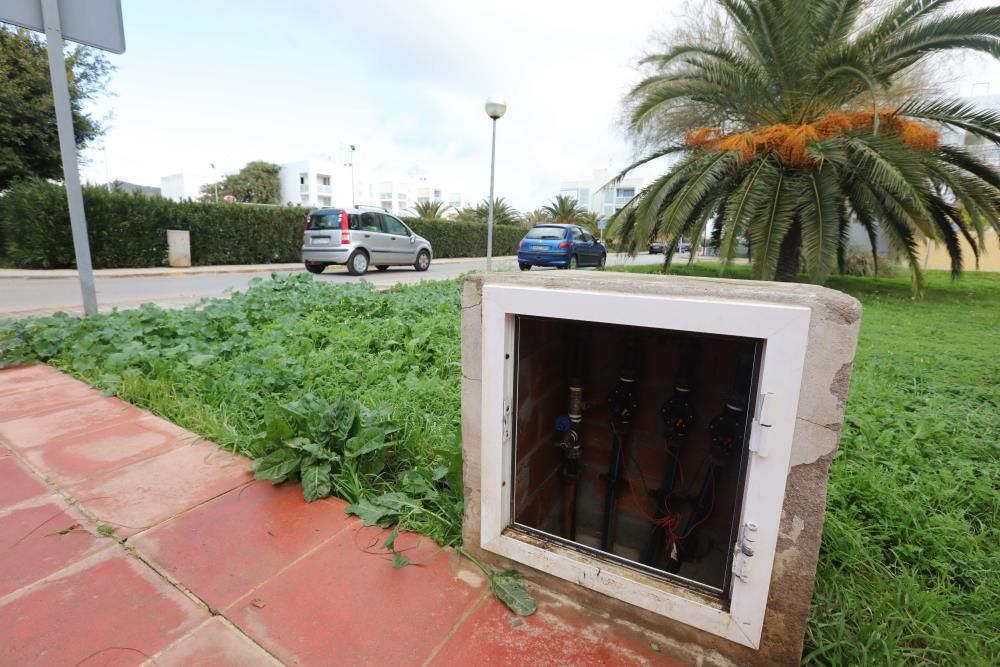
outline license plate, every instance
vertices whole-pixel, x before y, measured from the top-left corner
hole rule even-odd
[[[534,245],[530,247],[533,250],[539,250],[543,251],[548,249],[548,247],[544,245]]]
[[[329,245],[330,241],[329,237],[312,237],[312,245]]]

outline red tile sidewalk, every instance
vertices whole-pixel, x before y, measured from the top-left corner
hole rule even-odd
[[[484,579],[471,564],[419,535],[405,534],[396,542],[416,565],[395,571],[378,549],[387,532],[362,526],[336,498],[305,504],[298,486],[253,482],[245,461],[141,410],[99,394],[76,380],[41,365],[0,370],[0,665],[466,665],[584,665],[679,664],[649,637],[536,590],[540,611],[525,620],[514,616],[488,593]]]

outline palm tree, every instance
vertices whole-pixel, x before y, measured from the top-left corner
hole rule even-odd
[[[586,212],[578,203],[576,199],[572,197],[563,195],[557,195],[551,203],[542,207],[551,217],[553,222],[565,224],[575,224],[580,215]]]
[[[552,222],[552,219],[549,213],[543,207],[529,212],[524,215],[523,222],[524,225],[530,227],[541,224]]]
[[[822,283],[844,254],[850,222],[863,226],[873,245],[879,230],[909,263],[915,292],[923,290],[918,252],[921,239],[944,241],[951,256],[953,276],[960,275],[963,259],[959,237],[965,237],[978,258],[986,228],[1000,228],[1000,172],[969,151],[941,142],[942,130],[960,130],[1000,145],[1000,113],[952,99],[913,97],[891,107],[881,103],[896,80],[938,53],[967,48],[1000,57],[1000,7],[943,13],[950,0],[895,0],[888,4],[874,0],[716,0],[733,41],[697,39],[643,59],[653,72],[630,92],[630,128],[638,138],[655,136],[650,153],[629,166],[616,180],[640,165],[670,154],[680,158],[614,216],[614,226],[632,250],[652,237],[701,238],[708,221],[718,221],[723,261],[730,260],[741,237],[749,239],[755,278],[791,279],[803,264],[811,280]],[[677,117],[712,119],[713,127],[677,126]],[[677,131],[665,142],[663,127],[672,124]]]
[[[502,197],[497,197],[493,202],[493,222],[499,225],[516,225],[521,223],[521,214]],[[484,222],[489,221],[489,210],[490,204],[488,199],[483,199],[476,208],[476,215]]]
[[[436,201],[429,201],[427,202],[419,202],[414,206],[412,210],[415,216],[421,219],[430,220],[444,219],[445,215],[452,207],[442,202]]]

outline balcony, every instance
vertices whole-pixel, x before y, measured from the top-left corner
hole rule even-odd
[[[304,183],[300,183],[300,187],[299,189],[300,193],[307,193],[309,192],[309,188],[308,184]]]
[[[317,187],[317,192],[327,194],[332,193],[333,190],[332,185],[326,185],[318,184]]]

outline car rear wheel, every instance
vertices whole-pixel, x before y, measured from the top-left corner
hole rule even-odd
[[[606,263],[607,257],[606,253],[601,255],[598,265],[597,264],[598,268],[602,268],[605,267]]]
[[[568,269],[573,270],[577,269],[578,265],[578,260],[576,255],[572,255],[569,260]]]
[[[519,263],[519,267],[521,271],[529,271],[532,267],[532,265],[528,263]]]
[[[429,268],[431,260],[429,252],[423,249],[418,255],[414,265],[415,270],[419,272],[425,271]]]
[[[369,256],[362,250],[356,250],[348,259],[347,265],[348,271],[351,275],[357,276],[365,274],[367,272],[369,265]]]
[[[305,262],[305,268],[310,272],[315,274],[319,274],[323,272],[328,265],[324,263],[309,262]]]
[[[387,265],[377,265],[376,268],[380,271],[385,271],[389,269],[389,266]]]

